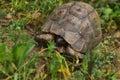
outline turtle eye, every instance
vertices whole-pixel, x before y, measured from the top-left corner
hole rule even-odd
[[[55,38],[56,45],[59,46],[66,46],[66,42],[62,37],[58,36]]]
[[[59,38],[56,39],[56,42],[59,44],[63,42],[64,40],[63,39],[59,37]]]

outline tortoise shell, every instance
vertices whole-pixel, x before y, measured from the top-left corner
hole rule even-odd
[[[94,48],[101,40],[101,35],[102,35],[101,31],[100,20],[99,16],[95,9],[88,4],[83,2],[79,2],[75,1],[76,2],[72,2],[64,4],[58,8],[54,10],[46,21],[42,28],[42,31],[45,32],[50,33],[61,36],[69,45],[71,45],[72,48],[76,51],[84,53],[86,50]]]

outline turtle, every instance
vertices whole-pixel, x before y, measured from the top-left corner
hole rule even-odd
[[[53,11],[47,19],[45,23],[43,25],[41,29],[42,34],[41,32],[39,35],[36,36],[41,40],[54,40],[56,44],[57,47],[55,48],[60,52],[65,52],[73,56],[77,57],[82,58],[85,53],[87,50],[91,50],[95,47],[96,47],[98,43],[100,43],[102,36],[102,34],[100,22],[100,18],[97,12],[92,6],[87,3],[79,1],[72,1],[74,2],[70,2],[66,3],[55,9]],[[62,48],[60,47],[63,47],[63,51],[59,50]]]

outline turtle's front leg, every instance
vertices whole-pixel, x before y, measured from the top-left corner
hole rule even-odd
[[[47,41],[49,40],[53,40],[54,39],[54,35],[50,34],[39,34],[41,35],[36,35],[35,38],[36,43],[37,42],[39,47],[47,47]]]
[[[55,37],[51,34],[39,34],[41,35],[37,35],[36,38],[40,40],[44,40],[48,41],[49,40],[53,40],[54,38]]]
[[[72,49],[73,48],[69,45],[68,44],[66,51],[67,53],[71,55],[77,57],[75,58],[79,58],[82,59],[84,55],[85,54],[83,54]]]

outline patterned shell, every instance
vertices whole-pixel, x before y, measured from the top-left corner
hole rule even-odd
[[[58,8],[53,11],[48,19],[47,19],[45,24],[43,25],[42,30],[44,32],[46,32],[61,36],[70,46],[71,44],[71,46],[75,51],[82,52],[82,53],[93,48],[101,41],[102,35],[101,31],[100,20],[98,14],[95,9],[88,4],[83,2],[79,2],[75,1],[77,2],[72,2],[64,4]]]

